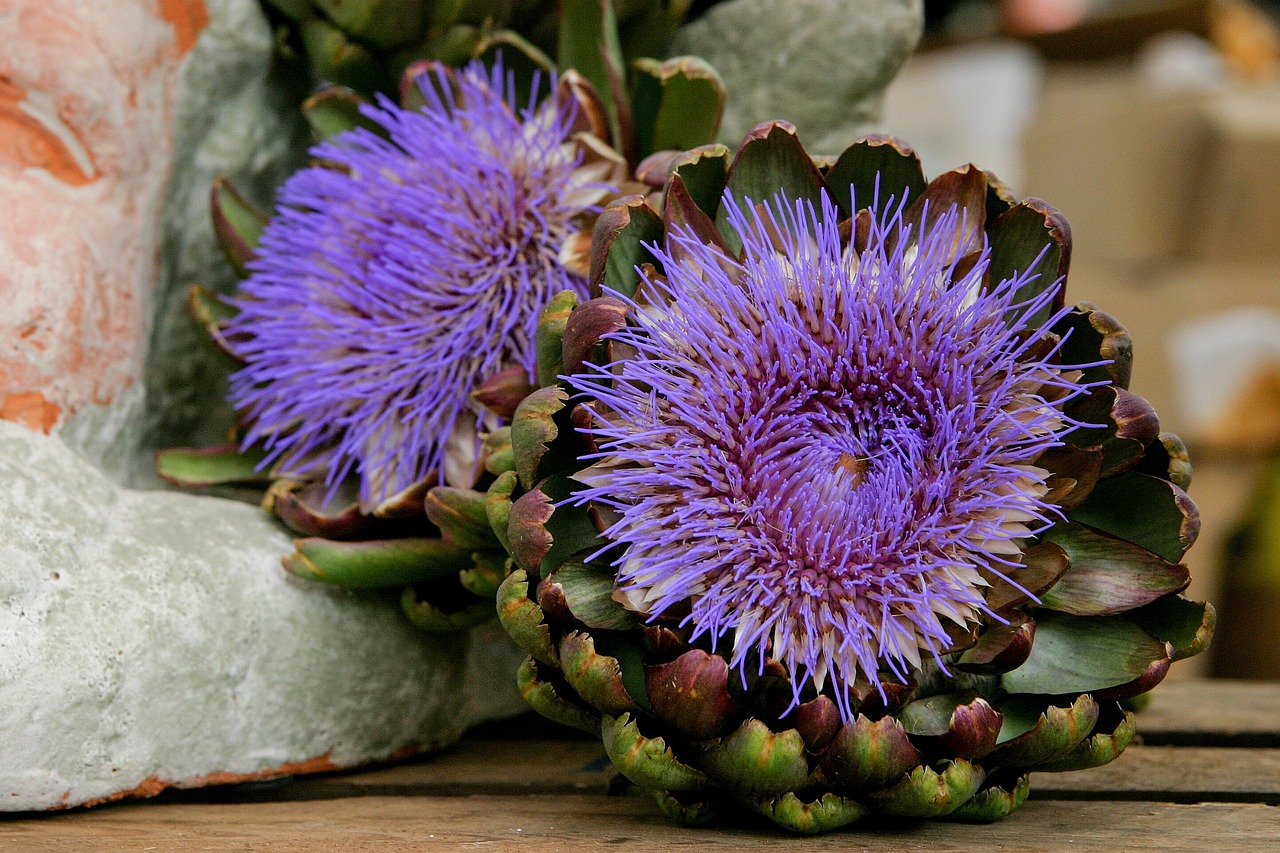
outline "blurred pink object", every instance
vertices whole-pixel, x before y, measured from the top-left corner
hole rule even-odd
[[[1021,35],[1030,35],[1067,30],[1083,21],[1089,9],[1088,0],[1003,0],[1000,11],[1001,18],[1009,32]]]

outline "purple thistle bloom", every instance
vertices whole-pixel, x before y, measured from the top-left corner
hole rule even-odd
[[[574,134],[575,111],[552,102],[516,111],[513,82],[498,65],[490,72],[475,62],[455,76],[444,71],[418,81],[426,102],[420,110],[405,110],[384,99],[362,112],[385,130],[385,138],[366,129],[351,130],[311,150],[325,164],[295,173],[281,190],[278,211],[265,230],[227,331],[247,365],[231,379],[231,399],[250,422],[244,444],[264,442],[269,462],[284,476],[323,477],[332,490],[351,475],[358,476],[364,510],[426,479],[470,486],[482,414],[468,396],[484,378],[515,364],[534,374],[533,336],[540,310],[552,295],[568,288],[586,294],[585,265],[578,256],[616,168],[599,144],[587,149]]]
[[[1062,414],[1062,405],[1084,390],[1036,341],[1058,317],[1027,330],[1027,320],[1052,301],[1055,287],[1022,304],[1014,294],[1031,279],[1025,275],[982,289],[987,253],[969,270],[958,269],[952,248],[963,223],[956,209],[928,216],[924,234],[914,234],[899,211],[872,226],[869,244],[860,256],[840,243],[836,211],[827,200],[819,212],[805,204],[747,217],[726,197],[730,225],[745,245],[741,263],[683,230],[656,253],[667,278],[648,281],[632,303],[634,324],[612,335],[635,355],[569,380],[601,403],[602,415],[590,431],[602,447],[577,499],[601,502],[622,514],[605,534],[625,549],[617,564],[619,595],[629,607],[654,618],[669,611],[718,647],[728,643],[730,665],[740,670],[771,655],[790,671],[797,703],[805,683],[827,684],[847,720],[852,713],[848,694],[857,678],[879,688],[883,669],[903,680],[929,657],[942,667],[949,626],[963,628],[990,613],[983,596],[992,574],[1017,582],[1021,541],[1049,524],[1056,511],[1045,499],[1047,472],[1033,463],[1077,424]]]

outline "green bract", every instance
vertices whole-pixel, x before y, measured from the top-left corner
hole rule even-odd
[[[1201,652],[1213,631],[1214,608],[1180,596],[1190,580],[1181,558],[1198,534],[1198,513],[1185,492],[1191,473],[1184,445],[1161,428],[1152,407],[1129,389],[1131,339],[1114,319],[1086,302],[1064,310],[1060,292],[1033,317],[1005,317],[1028,333],[1057,317],[1036,348],[1064,365],[1083,365],[1061,415],[1078,425],[1035,459],[1052,517],[1012,547],[1012,569],[983,576],[981,614],[957,626],[936,660],[922,647],[921,663],[901,677],[882,665],[876,685],[862,677],[846,686],[849,708],[840,710],[830,680],[813,683],[768,653],[739,668],[731,667],[732,633],[698,631],[690,607],[648,612],[634,585],[618,581],[628,551],[610,536],[630,495],[611,505],[574,496],[608,483],[611,446],[595,427],[617,416],[590,390],[611,388],[636,354],[619,330],[635,331],[639,309],[662,317],[672,280],[661,265],[692,245],[718,247],[731,276],[740,272],[741,233],[725,205],[778,196],[838,211],[842,244],[861,254],[894,203],[909,199],[900,221],[922,225],[931,214],[955,209],[964,227],[948,272],[958,279],[990,252],[986,289],[1017,278],[1019,301],[1031,303],[1067,275],[1071,246],[1069,227],[1059,212],[1036,198],[1018,202],[994,176],[970,166],[925,181],[917,156],[900,140],[878,136],[861,138],[836,158],[812,158],[785,122],[756,127],[735,155],[715,144],[665,160],[668,177],[660,206],[639,195],[621,199],[603,212],[594,233],[590,279],[597,297],[576,306],[568,297],[546,311],[539,338],[539,387],[522,400],[510,425],[512,466],[489,490],[488,519],[517,566],[498,590],[498,613],[508,632],[530,655],[518,678],[529,705],[551,719],[600,735],[611,761],[633,784],[651,790],[664,814],[691,824],[747,808],[796,833],[827,831],[872,814],[985,822],[1002,818],[1026,801],[1030,772],[1084,769],[1114,760],[1135,735],[1134,719],[1124,702],[1155,687],[1173,661]],[[686,502],[676,495],[651,511],[677,513]],[[686,540],[653,544],[678,559]]]
[[[610,103],[609,75],[625,78],[628,64],[645,57],[662,56],[673,32],[685,19],[691,3],[666,0],[528,0],[498,3],[491,0],[265,0],[277,29],[277,42],[286,53],[299,53],[321,79],[371,97],[376,92],[390,93],[406,68],[418,61],[433,60],[457,67],[476,57],[489,59],[501,52],[506,66],[524,75],[536,69],[575,68],[605,92],[605,102]]]

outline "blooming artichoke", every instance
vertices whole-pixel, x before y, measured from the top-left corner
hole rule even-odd
[[[488,489],[487,518],[519,566],[498,589],[498,616],[530,656],[517,677],[524,696],[543,715],[600,735],[616,768],[676,819],[694,824],[744,806],[791,830],[816,833],[870,814],[986,821],[1005,817],[1027,798],[1030,771],[1080,769],[1112,761],[1134,736],[1134,719],[1123,703],[1157,685],[1174,661],[1200,652],[1213,631],[1213,607],[1179,596],[1190,580],[1181,559],[1199,529],[1186,450],[1129,385],[1131,341],[1117,321],[1090,305],[1063,303],[1071,237],[1064,217],[1039,199],[1018,202],[994,176],[969,165],[926,182],[914,152],[892,137],[864,137],[836,158],[811,158],[785,122],[757,126],[732,159],[724,146],[705,146],[673,159],[660,208],[638,195],[617,200],[597,220],[592,249],[590,301],[563,293],[538,327],[540,387],[521,402],[512,421],[510,467]]]
[[[475,62],[458,72],[437,64],[412,66],[402,107],[384,98],[372,106],[341,90],[324,90],[307,103],[308,117],[324,140],[312,150],[314,165],[293,175],[281,191],[279,211],[269,222],[224,183],[214,187],[214,222],[231,259],[247,276],[236,297],[223,305],[197,292],[195,311],[238,368],[231,378],[231,398],[242,419],[234,447],[162,452],[158,470],[171,481],[186,486],[238,484],[268,486],[264,505],[301,536],[285,567],[301,576],[354,588],[404,587],[403,605],[415,623],[433,630],[455,630],[493,615],[492,594],[507,571],[508,557],[486,521],[483,492],[510,444],[503,422],[536,380],[534,332],[541,311],[561,289],[587,296],[589,234],[602,202],[624,189],[648,191],[614,147],[606,109],[592,85],[572,70],[554,79],[546,100],[522,102],[501,62],[489,70]],[[685,137],[652,130],[722,94],[713,72],[691,59],[654,63],[647,78],[651,96],[636,128],[671,145]],[[714,134],[714,122],[683,126],[683,133]]]

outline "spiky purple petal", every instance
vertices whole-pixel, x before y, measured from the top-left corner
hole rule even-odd
[[[618,587],[630,606],[652,616],[689,609],[684,623],[731,649],[730,663],[740,668],[771,655],[791,671],[797,700],[805,683],[827,684],[848,719],[850,688],[858,676],[878,686],[884,669],[901,678],[948,645],[947,624],[965,625],[985,614],[983,570],[1017,578],[1019,541],[1047,524],[1054,510],[1044,499],[1046,473],[1033,462],[1071,426],[1060,406],[1080,390],[1062,368],[1031,350],[1042,329],[1021,327],[1053,298],[1054,286],[1024,305],[1014,297],[1026,275],[983,289],[988,257],[958,275],[951,247],[963,221],[955,210],[929,215],[924,235],[913,235],[898,212],[873,225],[869,247],[860,257],[841,245],[834,207],[799,205],[747,216],[727,197],[730,224],[745,246],[741,264],[686,231],[673,232],[665,249],[654,250],[667,278],[649,282],[645,304],[632,303],[635,324],[611,336],[635,349],[635,356],[569,379],[572,385],[599,400],[605,413],[592,431],[603,448],[578,499],[601,502],[622,512],[606,535],[626,547],[618,566]]]
[[[245,444],[262,441],[269,451],[267,459],[285,474],[323,476],[332,487],[351,475],[359,476],[362,505],[368,506],[421,480],[443,475],[449,442],[467,459],[479,414],[467,397],[483,378],[514,364],[533,372],[532,339],[539,312],[552,295],[567,288],[586,294],[585,280],[562,266],[558,257],[574,219],[588,210],[575,151],[566,144],[572,113],[515,108],[513,84],[499,65],[490,72],[475,62],[452,79],[443,73],[420,80],[426,106],[409,112],[384,99],[363,113],[385,129],[386,139],[366,129],[351,130],[311,150],[325,165],[300,170],[283,186],[276,215],[265,230],[228,331],[248,365],[231,378],[231,400],[250,422]]]

